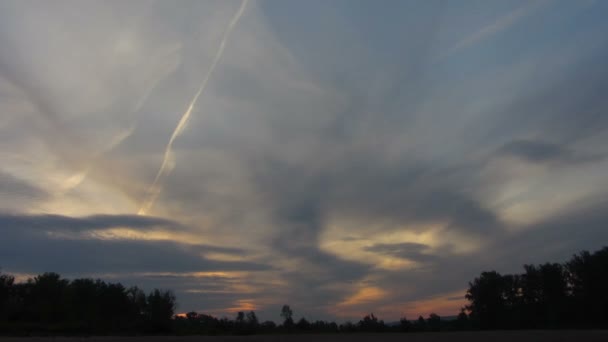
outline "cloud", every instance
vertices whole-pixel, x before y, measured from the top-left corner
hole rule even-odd
[[[122,215],[117,216],[105,215],[98,215],[82,218],[75,218],[56,215],[9,215],[3,214],[0,218],[0,224],[3,236],[3,247],[0,253],[4,269],[30,273],[50,271],[68,274],[89,273],[97,274],[104,273],[147,272],[199,272],[203,271],[268,270],[269,266],[253,262],[241,261],[219,261],[206,258],[202,255],[207,252],[219,252],[227,254],[242,255],[244,251],[237,249],[206,245],[178,243],[168,240],[105,239],[91,237],[85,238],[75,235],[55,235],[59,232],[126,227],[141,229],[160,226],[178,228],[182,226],[168,220],[150,217]]]
[[[430,247],[426,245],[417,243],[413,243],[380,244],[375,244],[366,248],[367,251],[393,256],[405,259],[408,259],[420,262],[426,262],[435,260],[436,256],[428,254]]]
[[[41,200],[45,198],[49,195],[46,191],[31,184],[8,173],[0,171],[0,193],[4,199],[5,198],[15,201],[19,199],[36,199]],[[8,205],[8,203],[3,203],[4,205]]]
[[[51,198],[51,194],[50,194],[42,188],[28,181],[16,177],[9,173],[4,172],[0,170],[0,211],[15,211],[24,210],[24,208],[34,208],[50,198]]]
[[[603,159],[603,156],[586,155],[579,153],[578,154],[567,147],[557,144],[542,141],[524,140],[517,140],[506,144],[501,147],[498,152],[500,154],[515,156],[529,162],[536,162],[540,163],[545,162],[576,163],[580,163],[596,161]]]
[[[520,269],[522,264],[566,261],[572,255],[582,250],[596,250],[606,245],[601,241],[605,241],[608,237],[605,227],[606,226],[608,203],[603,196],[589,196],[564,209],[559,213],[534,223],[522,230],[508,235],[488,246],[488,250],[495,249],[492,254],[492,263],[487,267],[494,267],[503,272],[510,272],[514,269]],[[500,249],[502,245],[512,246],[512,248]],[[519,253],[515,251],[526,251],[526,253]]]
[[[127,227],[137,229],[143,229],[155,227],[160,227],[183,230],[185,227],[177,222],[162,218],[150,217],[143,217],[135,215],[106,215],[102,214],[83,217],[71,217],[67,216],[50,214],[42,215],[12,214],[0,213],[0,225],[4,229],[33,229],[42,231],[47,230],[58,230],[79,231],[99,229],[105,229],[121,227]]]

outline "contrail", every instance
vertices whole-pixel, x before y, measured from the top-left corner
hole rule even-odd
[[[551,0],[540,0],[532,2],[527,2],[523,5],[515,9],[503,16],[499,18],[494,22],[484,27],[458,42],[448,50],[437,57],[436,60],[440,60],[463,48],[466,48],[478,43],[491,36],[507,29],[514,25],[520,20],[540,9],[547,4],[551,2]]]
[[[147,197],[145,201],[138,211],[138,215],[145,215],[154,204],[160,193],[159,181],[165,176],[169,174],[173,167],[171,162],[172,150],[172,146],[175,140],[183,131],[187,124],[193,109],[198,99],[204,91],[211,76],[215,68],[222,56],[225,48],[226,42],[233,28],[238,22],[244,11],[247,4],[248,0],[243,0],[238,10],[231,20],[223,36],[219,47],[211,66],[194,97],[191,101],[187,109],[182,116],[172,134],[166,147],[162,163],[154,180],[148,189],[147,193]]]

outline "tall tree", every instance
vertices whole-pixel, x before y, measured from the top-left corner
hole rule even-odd
[[[284,319],[284,323],[283,324],[284,326],[289,328],[290,327],[294,324],[292,316],[293,316],[293,312],[289,305],[283,305],[280,316]]]
[[[13,289],[14,281],[14,277],[9,275],[0,273],[0,321],[7,320],[10,311],[9,306],[9,301],[11,297]]]
[[[493,271],[489,272],[482,272],[480,277],[476,278],[469,284],[469,288],[465,296],[471,303],[467,308],[474,316],[478,318],[481,327],[490,329],[499,327],[502,319],[504,318],[506,311],[506,288],[504,279],[498,272]]]
[[[175,301],[175,297],[171,291],[166,291],[155,289],[148,295],[147,302],[146,313],[148,321],[148,327],[150,331],[159,332],[165,332],[171,330],[171,322],[174,312],[176,306]]]
[[[572,296],[572,309],[581,325],[588,327],[608,327],[608,285],[608,247],[605,247],[600,250],[592,254],[585,250],[578,255],[574,255],[570,261],[566,263],[566,268],[568,276],[568,282]]]
[[[67,300],[67,291],[69,282],[65,279],[61,279],[60,275],[56,273],[46,273],[37,276],[32,280],[30,280],[31,286],[31,293],[28,305],[32,313],[36,320],[47,323],[58,322],[64,320],[68,314],[66,304]]]

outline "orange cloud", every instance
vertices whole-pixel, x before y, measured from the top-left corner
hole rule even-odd
[[[329,312],[339,317],[357,317],[369,312],[367,310],[374,307],[374,303],[386,297],[387,292],[377,287],[365,287],[360,289],[350,297],[348,297],[343,301],[337,304],[333,307],[329,308]]]
[[[245,312],[248,311],[254,311],[258,309],[258,307],[252,300],[248,299],[243,299],[245,300],[237,300],[235,304],[235,306],[228,308],[225,309],[225,311],[231,313],[235,313],[241,311]]]

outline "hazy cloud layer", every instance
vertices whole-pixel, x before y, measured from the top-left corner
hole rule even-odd
[[[54,270],[71,276],[102,276],[148,287],[174,288],[182,310],[198,310],[221,315],[240,310],[257,310],[263,319],[277,319],[281,304],[290,303],[298,316],[346,319],[373,312],[390,321],[404,314],[457,314],[468,281],[483,270],[517,271],[523,263],[564,260],[579,250],[600,248],[605,235],[608,159],[608,44],[605,2],[533,1],[447,3],[443,1],[312,1],[250,0],[218,1],[166,3],[160,1],[86,2],[3,1],[0,5],[0,225],[2,232],[0,267],[22,275]],[[193,103],[193,98],[208,75],[207,87]]]

